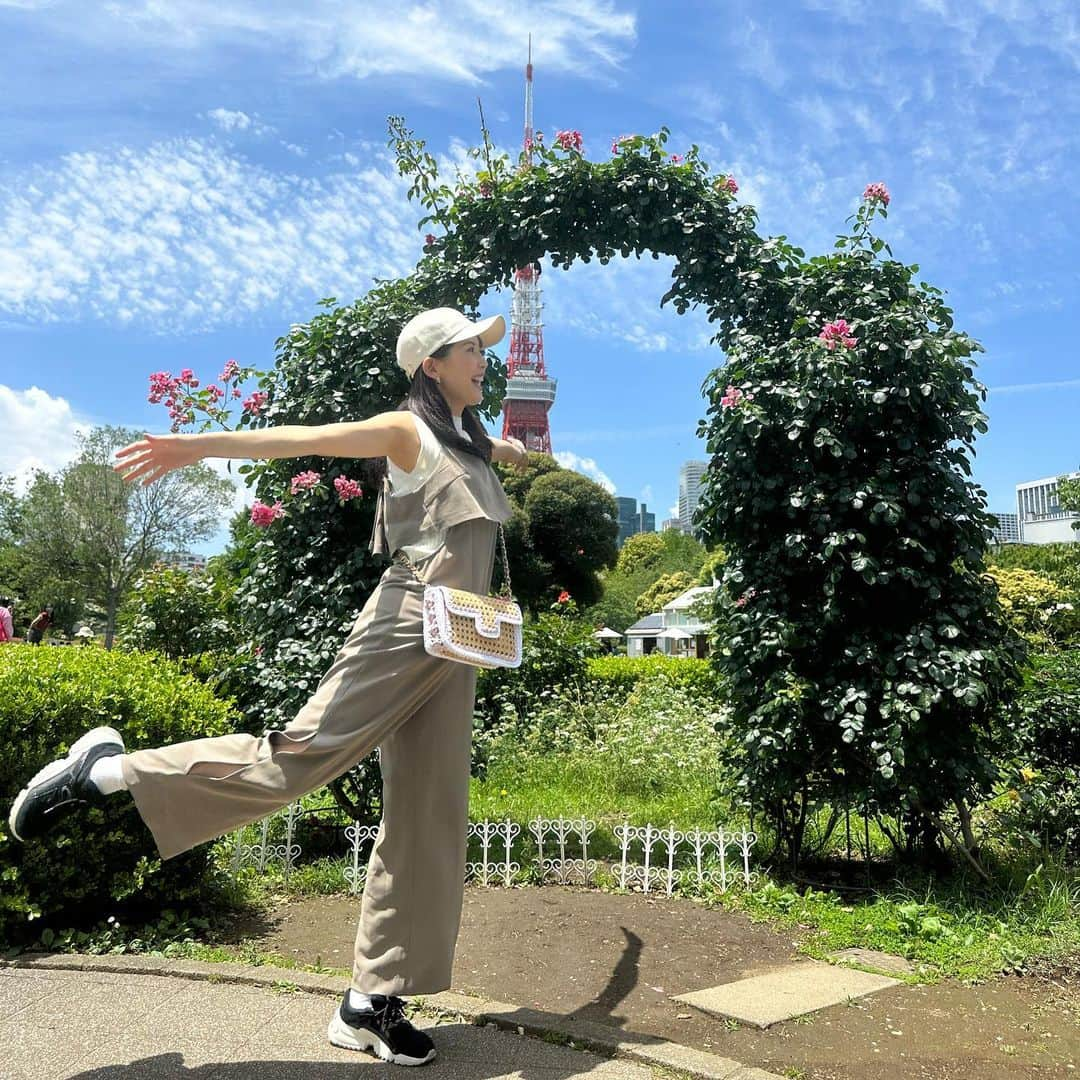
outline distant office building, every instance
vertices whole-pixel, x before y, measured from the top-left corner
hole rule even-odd
[[[994,514],[998,521],[997,526],[992,528],[993,536],[993,543],[998,544],[1019,543],[1021,539],[1018,514],[1009,512]]]
[[[172,552],[164,555],[161,560],[168,567],[182,570],[189,573],[196,570],[203,570],[206,566],[206,557],[190,552]]]
[[[642,503],[639,510],[636,499],[625,497],[616,497],[618,516],[619,532],[617,542],[620,549],[628,537],[637,533],[655,531],[655,514],[647,511],[646,504]]]
[[[687,461],[680,467],[679,482],[679,519],[681,531],[688,534],[694,534],[693,516],[698,504],[702,478],[706,472],[708,463],[704,461]]]
[[[637,504],[635,499],[626,497],[615,497],[617,508],[619,529],[617,543],[620,549],[628,537],[639,531],[638,527]]]
[[[1080,532],[1073,528],[1073,522],[1080,523],[1080,514],[1062,509],[1058,501],[1058,477],[1052,477],[1023,483],[1016,485],[1017,513],[1021,541],[1030,544],[1042,544],[1058,542],[1077,542],[1080,538]],[[1080,478],[1080,472],[1065,474],[1068,479]]]
[[[664,520],[661,527],[661,531],[666,531],[670,529],[681,531],[681,524],[679,518],[670,518]]]

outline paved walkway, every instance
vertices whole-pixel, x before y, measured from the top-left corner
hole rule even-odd
[[[296,973],[278,970],[281,981],[273,986],[273,971],[262,970],[263,986],[194,978],[162,977],[184,969],[158,960],[162,974],[94,970],[120,958],[82,958],[88,970],[66,970],[56,966],[59,957],[40,967],[0,966],[0,1074],[7,1080],[158,1080],[176,1077],[223,1080],[343,1080],[365,1074],[402,1076],[410,1070],[380,1061],[372,1055],[334,1048],[327,1040],[326,1027],[339,999],[295,985]],[[535,1077],[552,1080],[588,1075],[599,1080],[656,1080],[651,1063],[604,1057],[582,1050],[444,1014],[411,1017],[417,1026],[432,1030],[439,1057],[414,1071],[459,1078]],[[764,1080],[769,1074],[715,1057],[716,1068],[692,1069],[692,1073],[730,1080]]]
[[[145,975],[8,969],[0,974],[0,1044],[4,1049],[3,1075],[10,1080],[55,1080],[78,1077],[126,1080],[173,1077],[232,1080],[330,1080],[356,1077],[358,1070],[404,1072],[371,1056],[330,1046],[325,1029],[335,1007],[333,1000],[304,992],[290,993],[248,986],[194,982]],[[457,1078],[516,1076],[536,1069],[551,1077],[587,1074],[617,1080],[651,1080],[648,1066],[604,1060],[594,1055],[489,1028],[449,1022],[432,1033],[440,1056],[426,1068]],[[423,1017],[416,1026],[432,1028],[437,1022]]]

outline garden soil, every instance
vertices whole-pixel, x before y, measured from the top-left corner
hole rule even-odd
[[[796,951],[803,930],[779,930],[735,913],[676,897],[615,894],[577,887],[466,888],[452,989],[660,1037],[803,1080],[1010,1080],[1017,1078],[1080,1077],[1080,966],[1065,964],[1021,976],[1002,976],[974,986],[947,981],[931,986],[899,986],[760,1031],[714,1018],[673,1000],[672,996],[763,973],[803,959]],[[303,963],[346,969],[350,965],[360,899],[322,896],[291,899],[258,914],[239,916],[213,939],[222,945],[247,945]]]

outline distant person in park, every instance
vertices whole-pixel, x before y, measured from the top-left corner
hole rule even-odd
[[[342,775],[379,746],[383,784],[383,816],[368,868],[356,939],[351,985],[329,1026],[329,1040],[336,1046],[370,1051],[395,1064],[421,1065],[436,1057],[432,1039],[406,1019],[402,995],[432,994],[449,988],[463,901],[476,667],[430,655],[424,647],[422,600],[425,581],[485,594],[490,589],[499,527],[512,511],[491,461],[527,464],[523,444],[489,437],[473,409],[482,401],[487,349],[502,339],[506,329],[502,315],[473,322],[454,308],[437,308],[420,313],[402,328],[396,347],[397,361],[412,382],[401,408],[358,422],[283,426],[219,433],[148,436],[116,452],[125,481],[149,484],[172,470],[209,458],[378,458],[382,481],[370,549],[388,555],[404,551],[424,580],[397,561],[389,565],[312,697],[283,729],[258,736],[237,733],[126,753],[120,733],[100,727],[79,738],[66,757],[45,766],[20,793],[10,812],[11,834],[21,840],[41,835],[59,817],[118,791],[129,791],[164,860],[262,817]]]
[[[31,623],[26,634],[26,641],[30,644],[40,644],[45,633],[53,623],[53,608],[49,606],[40,611]]]
[[[12,600],[8,597],[0,597],[0,643],[12,641],[14,637],[14,627],[12,610],[14,606]]]

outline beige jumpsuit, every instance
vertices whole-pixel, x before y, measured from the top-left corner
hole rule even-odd
[[[352,988],[367,994],[430,994],[449,988],[463,899],[476,668],[429,655],[422,644],[422,583],[405,567],[395,562],[387,568],[314,694],[287,726],[259,737],[239,733],[132,751],[122,758],[123,776],[164,860],[258,819],[337,778],[379,746],[383,800],[382,820],[369,862],[355,946]],[[417,566],[426,580],[478,592],[489,590],[499,523],[512,512],[496,474],[479,456],[446,448],[430,479],[418,491],[400,496],[380,494],[370,548],[376,552],[392,552],[415,541],[418,528],[446,529],[446,544]]]

